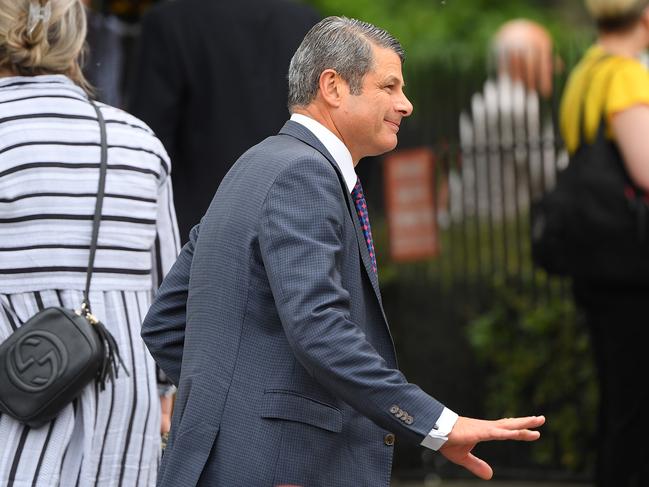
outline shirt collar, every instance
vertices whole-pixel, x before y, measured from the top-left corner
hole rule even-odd
[[[324,146],[331,155],[342,173],[349,192],[351,193],[357,181],[357,176],[355,172],[351,154],[348,149],[338,137],[326,127],[315,120],[305,115],[295,113],[291,115],[291,120],[298,123],[306,128],[313,133]]]
[[[18,76],[0,77],[0,88],[5,89],[21,89],[26,86],[30,89],[41,90],[39,89],[50,90],[56,88],[78,95],[83,98],[87,98],[87,96],[81,87],[75,84],[71,79],[64,75],[57,74],[53,75]]]

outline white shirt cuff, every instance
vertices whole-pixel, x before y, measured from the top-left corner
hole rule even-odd
[[[448,408],[445,408],[433,428],[423,440],[420,444],[425,447],[436,451],[443,446],[448,439],[448,436],[457,421],[459,416]]]

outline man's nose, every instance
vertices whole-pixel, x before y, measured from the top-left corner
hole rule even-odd
[[[397,103],[397,110],[401,113],[403,117],[407,117],[411,115],[413,110],[413,106],[412,104],[403,92],[402,92],[400,97]]]

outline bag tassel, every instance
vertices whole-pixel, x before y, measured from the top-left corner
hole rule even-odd
[[[81,309],[84,316],[91,324],[95,329],[99,335],[104,347],[104,359],[99,370],[97,378],[100,386],[100,390],[104,390],[109,379],[112,383],[118,376],[120,365],[128,377],[131,377],[120,354],[118,345],[114,337],[96,317],[91,314],[89,307],[86,303],[83,303]]]

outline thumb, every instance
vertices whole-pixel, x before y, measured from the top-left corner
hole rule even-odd
[[[483,460],[470,453],[460,462],[457,463],[462,466],[478,477],[482,479],[487,480],[491,479],[493,475],[493,471],[489,464]]]

